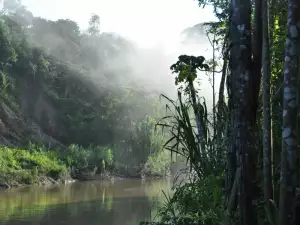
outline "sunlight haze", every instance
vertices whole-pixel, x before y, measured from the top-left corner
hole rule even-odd
[[[182,30],[198,23],[214,20],[214,16],[210,7],[202,8],[198,7],[198,1],[190,0],[154,0],[150,1],[146,0],[87,0],[83,1],[65,0],[23,0],[22,3],[36,16],[40,16],[52,20],[56,20],[62,18],[71,19],[77,22],[83,29],[87,27],[89,17],[94,13],[99,15],[101,19],[101,32],[115,32],[136,42],[143,47],[148,47],[157,44],[167,44],[178,36]]]

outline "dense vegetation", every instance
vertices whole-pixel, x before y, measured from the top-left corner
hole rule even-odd
[[[176,76],[175,82],[178,87],[178,98],[175,102],[166,96],[168,114],[164,117],[159,106],[149,94],[130,78],[130,67],[118,67],[119,74],[104,65],[109,60],[127,65],[122,56],[135,51],[135,46],[117,35],[99,33],[99,16],[93,15],[88,32],[81,32],[75,22],[67,20],[49,21],[34,16],[19,4],[5,4],[0,30],[1,54],[1,134],[3,146],[2,156],[3,174],[16,177],[23,181],[44,175],[57,178],[65,176],[67,171],[74,173],[83,168],[91,168],[87,173],[106,170],[106,168],[115,169],[126,174],[147,173],[164,173],[168,167],[168,155],[162,148],[186,158],[190,166],[191,181],[174,187],[175,193],[159,211],[159,221],[149,223],[158,225],[173,224],[229,224],[252,225],[265,224],[294,225],[299,224],[299,155],[298,132],[300,33],[300,0],[247,0],[241,1],[217,0],[199,0],[200,5],[211,4],[218,21],[208,24],[208,35],[213,51],[213,59],[205,59],[201,56],[181,55],[171,69]],[[197,91],[197,76],[205,73],[212,75],[213,99],[213,111],[209,112],[203,99]],[[219,74],[221,78],[218,94],[215,88],[215,78]],[[165,129],[165,137],[153,128],[155,124]],[[123,84],[130,84],[133,90],[124,89]],[[29,141],[35,144],[28,146]]]
[[[176,81],[179,85],[177,102],[170,100],[170,109],[173,114],[172,120],[161,122],[161,126],[171,127],[171,140],[166,142],[166,148],[187,158],[193,173],[191,182],[176,186],[174,196],[167,199],[165,206],[160,209],[159,221],[143,223],[160,225],[173,224],[183,225],[198,224],[225,224],[254,225],[260,224],[293,225],[300,224],[299,159],[298,127],[299,123],[299,99],[300,19],[300,1],[296,0],[253,0],[236,1],[222,0],[218,1],[210,0],[205,1],[199,0],[199,5],[211,4],[218,21],[209,24],[208,36],[214,51],[213,58],[205,61],[203,57],[183,56],[170,68],[177,74]],[[215,89],[213,111],[210,115],[194,86],[199,75],[198,70],[203,70],[212,75],[213,79],[218,75],[222,76],[218,96]]]
[[[27,179],[25,173],[35,174],[37,169],[38,175],[49,175],[47,159],[56,161],[55,167],[74,172],[83,169],[92,172],[115,171],[123,175],[138,176],[142,173],[148,175],[165,175],[169,171],[170,159],[167,152],[162,151],[163,136],[159,131],[155,131],[154,127],[156,120],[164,111],[157,95],[140,85],[149,81],[134,74],[131,61],[139,51],[135,45],[116,34],[100,32],[100,16],[94,15],[90,18],[88,31],[81,31],[76,23],[70,20],[63,20],[51,21],[34,16],[18,1],[4,1],[4,7],[1,12],[0,31],[1,90],[0,95],[1,100],[0,113],[1,160],[5,160],[0,168],[0,174],[4,174],[4,181],[8,182],[10,175],[22,170],[23,177],[19,179],[23,181]],[[32,161],[30,168],[23,166],[21,158],[25,158]],[[42,158],[38,157],[36,151],[37,147]]]

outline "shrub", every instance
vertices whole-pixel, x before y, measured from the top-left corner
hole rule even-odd
[[[65,161],[68,167],[72,167],[79,168],[87,166],[92,166],[103,167],[103,162],[104,160],[104,165],[112,165],[113,161],[113,150],[109,147],[105,147],[97,146],[95,147],[91,146],[87,148],[84,148],[75,144],[73,144],[69,146],[65,152],[61,153],[61,157],[63,161]]]
[[[170,169],[171,163],[172,162],[170,152],[166,151],[162,151],[154,155],[149,156],[147,161],[144,166],[142,170],[142,173],[147,176],[165,176],[169,174],[170,173]]]
[[[211,175],[200,181],[192,183],[187,183],[181,186],[178,186],[175,188],[175,192],[171,198],[167,197],[167,200],[163,207],[160,209],[158,215],[160,222],[142,222],[141,225],[151,224],[154,225],[165,225],[169,224],[180,225],[190,225],[194,224],[205,225],[219,225],[230,224],[227,220],[226,212],[223,206],[222,202],[222,192],[220,182],[220,178]]]
[[[0,168],[1,180],[8,182],[12,182],[13,181],[23,183],[33,183],[39,175],[50,176],[56,179],[66,176],[67,172],[67,168],[60,162],[56,154],[40,149],[35,149],[31,148],[30,151],[22,149],[16,148],[0,147]]]

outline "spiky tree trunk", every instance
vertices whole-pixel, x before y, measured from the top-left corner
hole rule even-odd
[[[270,113],[271,109],[270,100],[270,57],[269,34],[269,11],[268,9],[269,5],[268,0],[263,0],[262,4],[263,30],[263,48],[262,46],[263,54],[263,113],[264,120],[263,125],[263,170],[264,184],[263,186],[265,203],[268,205],[269,199],[273,199],[273,195],[271,165],[271,120]]]
[[[279,225],[294,225],[295,209],[295,202],[296,204],[295,194],[297,179],[296,169],[297,157],[298,132],[297,125],[298,92],[299,57],[300,45],[300,0],[288,0],[288,22],[287,24],[288,32],[286,40],[285,59],[284,69],[283,100],[283,124],[282,141],[281,164],[280,194],[279,213]]]
[[[232,73],[231,77],[232,97],[232,119],[231,126],[233,138],[230,140],[233,141],[232,146],[235,150],[237,158],[238,170],[242,171],[239,181],[238,190],[239,194],[238,199],[240,214],[240,225],[255,225],[256,221],[252,204],[252,182],[255,178],[252,175],[250,168],[254,164],[252,142],[252,136],[255,114],[255,103],[253,97],[253,86],[251,51],[251,7],[250,0],[232,0],[232,13],[230,25],[230,38],[231,44],[230,61],[230,65]]]

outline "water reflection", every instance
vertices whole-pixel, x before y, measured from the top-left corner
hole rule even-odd
[[[162,190],[170,192],[171,184],[171,180],[152,180],[144,181],[136,179],[117,180],[113,183],[96,181],[95,182],[77,183],[48,188],[42,187],[35,187],[5,191],[0,191],[0,224],[11,225],[51,225],[55,224],[74,225],[133,225],[137,224],[142,220],[149,220],[153,215],[157,206],[163,198]]]

